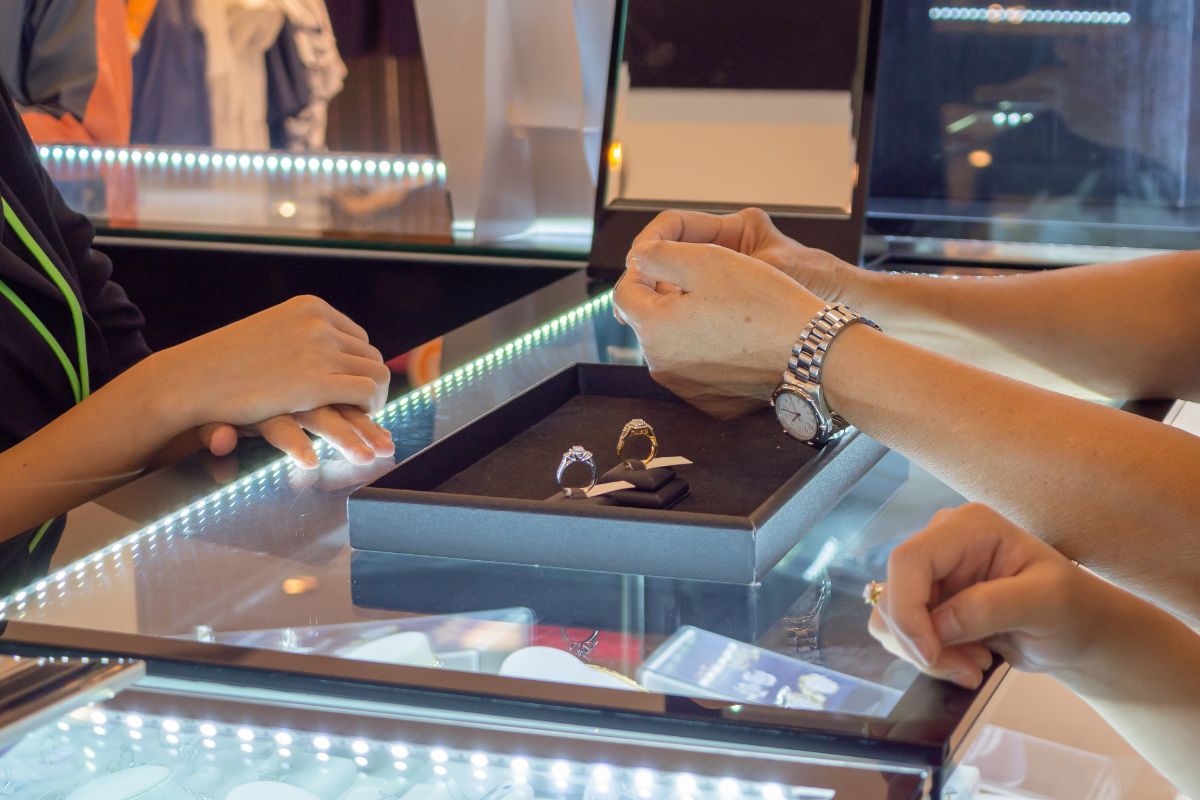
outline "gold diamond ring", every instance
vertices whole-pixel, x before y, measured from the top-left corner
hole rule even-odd
[[[862,596],[865,602],[869,605],[873,607],[877,605],[885,587],[885,583],[871,579],[864,587]]]
[[[625,424],[620,434],[617,445],[617,457],[623,460],[631,457],[625,451],[630,440],[641,437],[646,438],[649,442],[649,453],[644,458],[636,459],[645,462],[649,462],[656,456],[658,449],[658,441],[653,428],[644,420],[636,417]]]

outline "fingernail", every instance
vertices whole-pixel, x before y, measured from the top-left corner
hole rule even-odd
[[[932,665],[937,658],[939,649],[937,645],[929,641],[923,637],[919,637],[913,641],[914,646],[922,662],[922,666],[928,667]]]
[[[931,667],[937,657],[937,647],[924,640],[909,636],[904,632],[896,630],[895,635],[905,647],[904,648],[921,667]]]
[[[319,465],[319,458],[314,454],[310,453],[302,456],[296,461],[302,469],[316,469]]]
[[[954,672],[950,676],[951,681],[967,689],[973,690],[978,688],[982,680],[982,675],[978,673],[963,670]]]
[[[942,608],[935,611],[932,617],[933,626],[940,642],[945,643],[956,641],[963,633],[962,626],[953,610],[949,608]]]

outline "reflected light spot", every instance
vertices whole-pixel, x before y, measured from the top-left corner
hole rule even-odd
[[[312,591],[318,587],[319,583],[318,579],[313,576],[297,576],[291,578],[285,579],[282,584],[282,591],[288,595],[298,595]]]
[[[278,204],[278,212],[281,217],[289,219],[294,217],[297,212],[297,207],[295,203],[291,201],[284,201]]]
[[[967,158],[970,165],[976,168],[985,168],[991,165],[993,160],[992,156],[987,150],[974,150],[969,153]]]
[[[608,156],[609,170],[616,171],[621,169],[623,162],[623,147],[620,141],[613,141],[610,146]]]

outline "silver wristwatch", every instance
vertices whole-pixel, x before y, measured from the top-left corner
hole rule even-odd
[[[848,422],[831,410],[826,402],[821,384],[822,364],[828,349],[838,333],[854,323],[863,323],[879,330],[879,326],[843,304],[827,304],[803,330],[793,348],[788,367],[784,372],[782,381],[773,394],[771,401],[779,421],[787,435],[812,445],[820,446],[843,435],[849,426]]]

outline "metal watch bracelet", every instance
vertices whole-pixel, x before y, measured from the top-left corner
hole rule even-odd
[[[876,323],[856,312],[844,304],[832,303],[826,305],[803,330],[793,347],[788,366],[788,372],[802,384],[820,385],[824,359],[837,334],[846,327],[855,323],[862,323],[881,331]],[[839,428],[848,427],[847,421],[831,409],[826,408]]]

